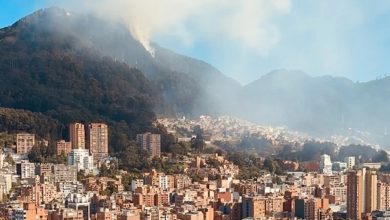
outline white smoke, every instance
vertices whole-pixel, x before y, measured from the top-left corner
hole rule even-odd
[[[154,51],[150,43],[152,39],[166,35],[176,37],[182,44],[189,45],[195,40],[200,39],[212,42],[224,39],[232,41],[236,41],[249,49],[257,51],[261,54],[266,54],[274,45],[278,43],[280,38],[278,28],[273,23],[273,17],[289,13],[291,5],[291,0],[198,0],[194,1],[184,0],[98,0],[72,1],[63,1],[65,7],[69,7],[73,10],[77,10],[94,11],[106,17],[115,18],[119,18],[127,23],[131,32],[138,41],[153,55]]]

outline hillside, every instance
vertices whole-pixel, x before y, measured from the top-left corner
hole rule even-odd
[[[327,76],[313,77],[298,71],[276,70],[245,86],[241,85],[205,62],[177,54],[154,43],[155,56],[151,55],[130,33],[123,23],[104,20],[92,15],[77,14],[57,8],[50,8],[38,11],[22,19],[11,26],[0,30],[0,106],[40,112],[65,124],[77,120],[103,120],[111,123],[115,130],[119,129],[130,138],[137,132],[153,129],[152,123],[156,114],[172,116],[184,115],[188,116],[228,114],[267,125],[282,126],[320,136],[339,134],[351,135],[351,131],[371,133],[370,138],[376,142],[387,145],[390,141],[386,131],[389,121],[387,114],[390,110],[389,100],[390,77],[365,83],[356,83],[344,78]],[[123,123],[120,127],[116,128],[117,123]]]
[[[63,128],[60,122],[40,113],[34,113],[30,111],[14,109],[6,108],[0,108],[0,133],[7,133],[12,134],[20,132],[27,132],[36,134],[39,138],[43,138],[47,140],[56,139],[60,138],[61,134],[61,131]]]
[[[240,93],[241,103],[245,103],[242,111],[236,113],[243,117],[255,121],[272,125],[286,125],[293,129],[307,132],[311,134],[321,136],[339,134],[350,134],[350,128],[359,131],[367,131],[371,133],[370,137],[385,146],[390,144],[390,138],[384,133],[390,122],[390,120],[387,115],[390,110],[389,100],[390,94],[390,79],[386,78],[365,83],[356,83],[344,78],[327,76],[319,77],[312,77],[302,72],[298,71],[277,70],[265,75],[259,79],[247,85]],[[256,109],[255,113],[250,113],[251,109]]]
[[[235,91],[241,87],[237,82],[232,79],[227,77],[207,63],[177,54],[156,44],[152,44],[156,52],[154,57],[137,41],[133,37],[126,26],[119,22],[109,21],[101,19],[93,15],[80,14],[69,12],[59,8],[48,8],[36,12],[24,18],[8,29],[14,29],[20,26],[24,26],[31,29],[25,31],[30,34],[28,37],[34,38],[36,30],[32,27],[38,28],[45,32],[54,34],[49,38],[47,37],[41,38],[41,42],[32,42],[37,50],[47,50],[42,45],[47,43],[72,45],[72,53],[75,48],[84,48],[92,51],[95,56],[105,56],[110,57],[115,61],[125,63],[131,68],[139,69],[150,83],[150,87],[156,90],[162,100],[154,109],[158,114],[183,115],[193,115],[205,113],[213,114],[219,112],[221,94],[220,90]],[[223,96],[225,99],[230,93]]]
[[[64,126],[71,122],[78,121],[105,121],[110,124],[113,139],[116,135],[123,134],[131,138],[138,132],[153,129],[152,123],[155,119],[154,108],[161,101],[161,97],[152,84],[138,69],[131,68],[126,64],[114,60],[99,53],[93,48],[85,46],[80,39],[64,29],[59,28],[52,16],[64,16],[55,10],[40,11],[23,19],[11,26],[0,30],[0,105],[4,107],[29,110],[33,112],[38,112],[57,120]],[[126,146],[116,146],[113,140],[113,149],[121,149]],[[45,25],[41,25],[44,20]]]

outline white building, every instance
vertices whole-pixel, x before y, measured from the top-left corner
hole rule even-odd
[[[160,176],[159,179],[159,187],[164,190],[167,190],[169,187],[169,180],[168,176],[164,175],[162,176]]]
[[[80,148],[76,149],[72,149],[68,156],[68,165],[76,165],[78,171],[83,170],[89,171],[93,170],[93,157],[89,154],[89,150],[87,149],[83,149]]]
[[[5,186],[2,189],[4,194],[8,194],[11,189],[12,185],[12,174],[0,173],[0,185],[1,185]]]
[[[344,161],[345,161],[347,165],[347,169],[351,169],[356,165],[355,158],[354,156],[347,156],[349,157],[345,157]]]
[[[330,156],[326,154],[322,154],[324,155],[321,155],[320,160],[320,172],[326,174],[332,174],[332,164]]]
[[[30,178],[34,178],[35,176],[35,164],[24,160],[17,164],[16,163],[16,167],[17,175],[19,175],[21,179]]]
[[[333,162],[332,167],[333,171],[345,171],[343,170],[347,169],[347,163],[343,162],[342,162],[336,161],[338,162]]]
[[[1,170],[4,166],[5,154],[1,153],[0,154],[0,168]]]

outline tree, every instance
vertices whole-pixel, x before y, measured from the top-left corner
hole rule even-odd
[[[276,167],[275,162],[271,159],[268,158],[264,160],[264,164],[263,164],[265,169],[267,169],[271,174],[275,173],[276,169]]]
[[[15,163],[15,162],[11,156],[12,155],[8,154],[7,155],[4,160],[6,162],[9,164],[14,165]]]
[[[198,135],[194,138],[191,140],[191,144],[192,148],[198,151],[198,152],[202,152],[204,149],[206,144],[205,143],[202,135],[200,134]]]
[[[103,194],[106,195],[110,196],[114,193],[117,193],[118,191],[116,187],[114,186],[116,185],[110,184],[109,184],[106,189],[105,189]]]
[[[383,150],[379,150],[378,152],[372,159],[373,162],[389,162],[389,160],[387,152]]]
[[[109,169],[107,167],[105,163],[103,163],[100,168],[99,172],[99,176],[104,177],[106,177],[110,175],[111,173]]]

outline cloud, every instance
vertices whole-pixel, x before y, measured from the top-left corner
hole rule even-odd
[[[154,39],[165,35],[174,36],[184,45],[191,45],[193,41],[200,39],[211,42],[222,38],[234,42],[254,51],[258,52],[262,55],[266,55],[280,40],[280,33],[276,25],[273,24],[273,19],[278,16],[288,13],[291,7],[291,0],[226,0],[222,1],[218,0],[199,0],[193,1],[173,0],[87,0],[81,3],[78,1],[64,1],[65,6],[74,10],[84,10],[96,12],[103,16],[111,18],[118,18],[126,22],[131,32],[144,46],[148,50],[153,53],[153,50],[150,45],[150,41]]]

